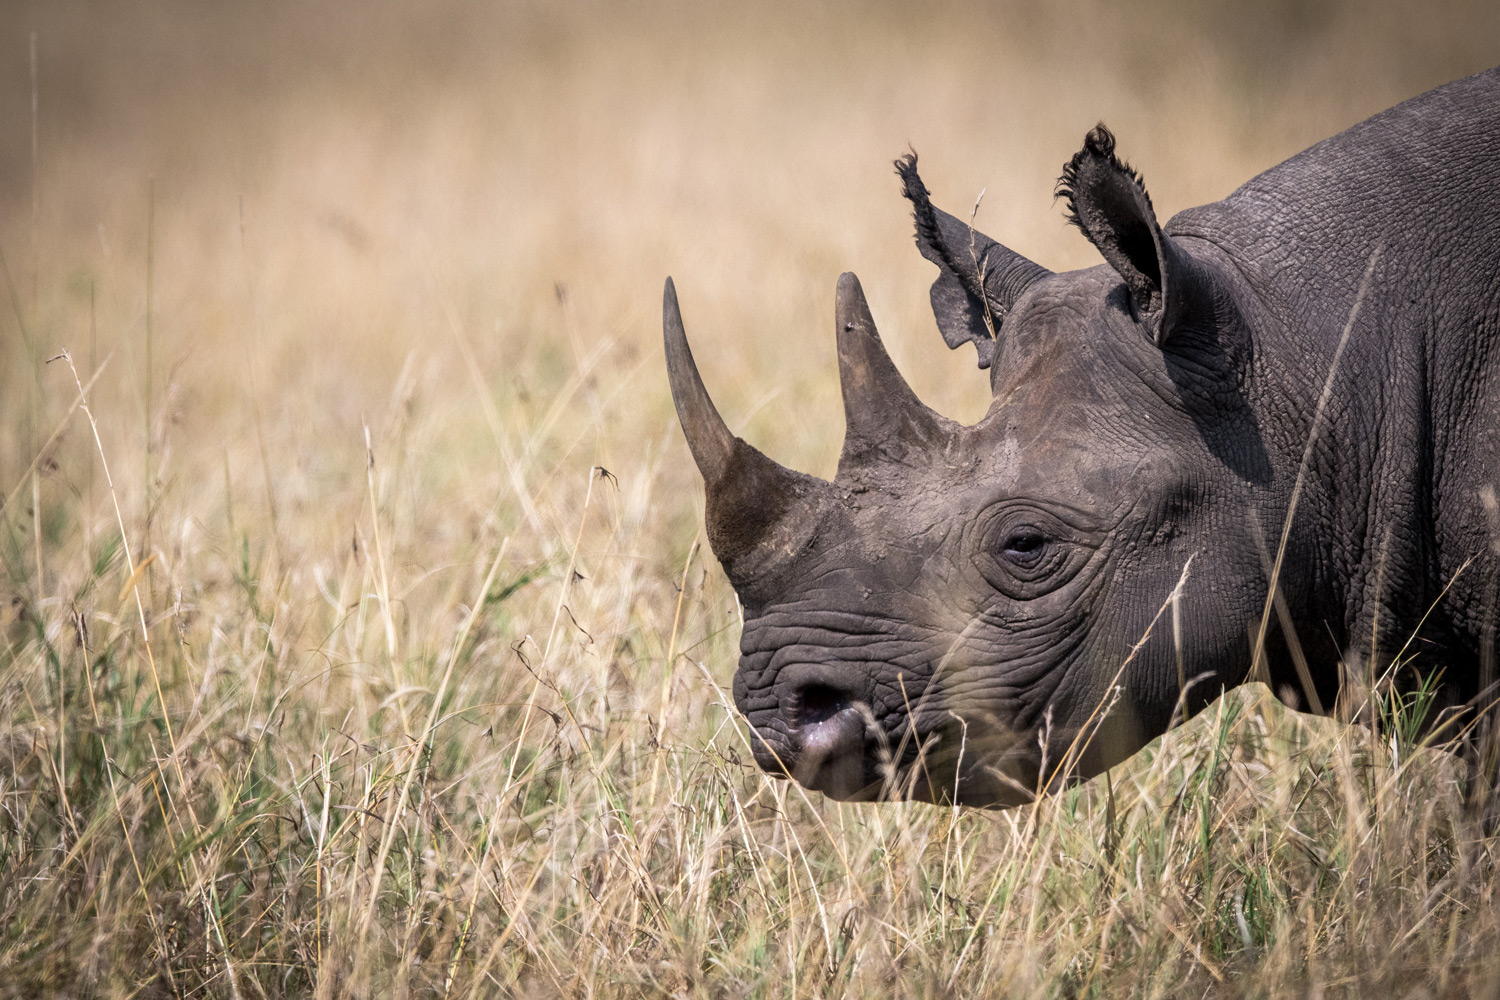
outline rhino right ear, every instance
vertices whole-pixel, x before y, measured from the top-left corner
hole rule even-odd
[[[1156,344],[1164,347],[1193,310],[1199,290],[1191,260],[1161,228],[1140,175],[1117,156],[1115,136],[1101,123],[1087,134],[1083,148],[1065,165],[1055,193],[1067,199],[1068,221],[1078,227],[1120,276],[1129,291],[1135,313]]]
[[[1000,325],[1015,302],[1034,280],[1052,273],[979,232],[969,224],[934,207],[917,172],[917,155],[911,152],[894,163],[903,184],[903,194],[913,204],[917,246],[924,257],[938,266],[940,273],[929,293],[941,334],[951,350],[973,341],[978,351],[978,367],[988,369],[993,362]]]

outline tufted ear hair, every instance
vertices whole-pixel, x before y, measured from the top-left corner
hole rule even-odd
[[[1156,343],[1162,347],[1188,315],[1193,281],[1191,260],[1163,233],[1139,174],[1115,155],[1115,136],[1101,123],[1087,134],[1083,148],[1065,166],[1056,188],[1056,195],[1067,199],[1069,221],[1078,227],[1126,283],[1136,315]]]
[[[923,257],[937,265],[940,273],[929,294],[943,340],[951,350],[973,342],[978,350],[978,368],[989,369],[994,359],[1000,325],[1015,302],[1033,281],[1051,272],[1003,246],[965,222],[932,206],[928,191],[917,173],[917,154],[911,153],[895,162],[905,197],[912,202],[917,245]]]

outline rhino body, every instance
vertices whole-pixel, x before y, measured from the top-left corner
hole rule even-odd
[[[1216,203],[1184,211],[1160,227],[1140,178],[1115,155],[1113,136],[1099,126],[1065,168],[1058,192],[1106,263],[1055,275],[933,207],[911,156],[896,164],[916,218],[918,249],[940,269],[931,302],[948,346],[976,345],[994,400],[980,423],[962,427],[920,403],[885,354],[856,278],[839,279],[836,328],[848,431],[832,483],[784,469],[727,430],[692,364],[670,279],[664,305],[668,367],[679,416],[706,483],[707,537],[741,599],[745,621],[734,691],[762,767],[844,800],[897,797],[1012,806],[1113,765],[1233,685],[1258,677],[1296,708],[1329,713],[1353,678],[1391,689],[1436,683],[1428,724],[1458,736],[1493,703],[1500,560],[1500,69],[1425,93],[1306,150]]]

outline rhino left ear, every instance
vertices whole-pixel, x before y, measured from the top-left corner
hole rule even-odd
[[[917,173],[917,156],[913,151],[895,162],[905,197],[912,202],[917,244],[921,255],[939,267],[939,276],[930,289],[930,298],[939,329],[950,350],[972,341],[978,350],[978,368],[990,368],[996,353],[998,331],[1006,315],[1031,284],[1051,272],[975,230],[971,225],[932,206],[929,192]]]
[[[1191,261],[1160,228],[1150,199],[1137,172],[1115,155],[1115,136],[1101,123],[1087,134],[1084,146],[1065,166],[1054,193],[1068,200],[1068,220],[1079,228],[1124,280],[1139,318],[1159,346],[1164,346],[1189,312]]]

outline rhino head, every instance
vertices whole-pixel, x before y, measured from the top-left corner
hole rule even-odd
[[[991,376],[993,401],[982,421],[965,427],[920,402],[886,353],[857,278],[846,273],[837,281],[836,336],[847,431],[832,482],[787,470],[730,432],[716,410],[693,362],[670,278],[663,298],[669,379],[681,424],[705,481],[707,538],[741,600],[745,620],[733,697],[752,728],[757,762],[837,799],[907,798],[1011,806],[1112,765],[1244,675],[1250,621],[1264,593],[1256,544],[1237,513],[1268,475],[1258,429],[1241,388],[1250,357],[1237,305],[1219,286],[1213,261],[1198,258],[1161,231],[1139,177],[1114,156],[1112,137],[1100,126],[1065,170],[1060,186],[1075,220],[1108,264],[1054,275],[931,206],[912,155],[896,164],[915,211],[918,247],[940,272],[930,297],[948,346],[974,342]]]

